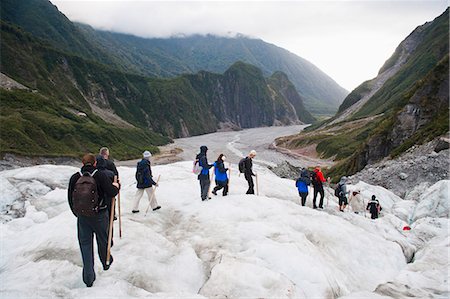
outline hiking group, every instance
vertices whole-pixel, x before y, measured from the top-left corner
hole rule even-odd
[[[93,240],[95,234],[98,254],[104,270],[108,270],[113,261],[110,250],[113,245],[113,221],[117,219],[115,209],[116,196],[118,195],[119,235],[121,236],[120,186],[119,174],[113,161],[109,159],[109,148],[103,147],[97,157],[90,153],[83,156],[81,170],[70,177],[68,192],[68,200],[71,211],[77,218],[77,233],[83,264],[82,278],[87,287],[91,287],[96,278],[94,267],[94,247]],[[230,173],[230,167],[225,167],[226,156],[221,153],[213,164],[208,163],[207,154],[208,146],[201,146],[194,162],[193,171],[197,176],[200,184],[200,195],[202,202],[211,199],[209,195],[211,180],[209,170],[214,167],[215,186],[211,192],[215,195],[223,188],[222,195],[227,196],[229,191]],[[148,195],[149,207],[154,211],[160,210],[155,194],[155,190],[160,180],[154,181],[152,172],[150,159],[152,155],[149,151],[144,151],[142,160],[137,163],[135,176],[137,187],[133,202],[132,213],[139,213],[139,204],[144,192]],[[301,200],[301,205],[305,206],[308,194],[308,187],[312,184],[314,193],[313,200],[313,209],[323,209],[324,197],[324,183],[331,181],[325,179],[320,167],[316,167],[312,172],[303,168],[296,183]],[[255,194],[253,177],[256,177],[256,188],[258,194],[258,176],[253,171],[253,161],[257,152],[253,150],[238,162],[239,172],[243,173],[248,185],[247,194]],[[343,176],[335,189],[335,194],[339,199],[339,209],[342,213],[347,205],[347,177]],[[374,194],[366,208],[371,214],[373,219],[378,218],[381,207]],[[316,203],[318,193],[320,197],[318,207]]]
[[[323,209],[324,189],[323,185],[326,181],[330,185],[331,178],[325,179],[320,167],[318,165],[313,171],[303,168],[300,172],[299,178],[296,180],[296,184],[301,200],[301,205],[305,207],[308,194],[309,194],[309,186],[312,185],[314,194],[313,197],[313,209]],[[349,203],[348,197],[350,197],[353,211],[358,214],[364,209],[360,204],[360,191],[356,190],[352,192],[347,191],[347,184],[348,178],[343,175],[334,190],[334,194],[338,199],[339,212],[343,212]],[[373,195],[371,200],[365,209],[371,213],[371,218],[374,219],[378,218],[379,213],[382,209],[379,202],[374,195]],[[318,207],[316,204],[317,194],[320,194],[320,199]]]
[[[207,154],[208,148],[204,145],[200,147],[200,152],[196,157],[193,168],[193,173],[196,174],[200,184],[200,195],[202,202],[211,199],[209,195],[211,180],[209,171],[213,166],[214,168],[213,176],[215,176],[215,181],[216,185],[212,191],[213,195],[217,195],[217,191],[223,189],[223,196],[227,196],[229,188],[229,176],[228,172],[230,169],[225,167],[226,156],[222,153],[221,153],[213,164],[208,164]],[[253,172],[253,165],[252,161],[256,154],[256,150],[251,150],[249,155],[239,161],[238,165],[240,173],[243,173],[248,185],[248,189],[246,194],[255,194],[254,187],[253,176],[258,177]]]

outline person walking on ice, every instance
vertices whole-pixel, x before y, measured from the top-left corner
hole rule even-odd
[[[317,209],[316,201],[318,193],[319,195],[320,193],[319,209],[323,209],[324,192],[323,183],[326,182],[326,181],[322,172],[320,166],[317,166],[311,174],[311,180],[313,187],[314,191],[313,202],[313,209]]]
[[[379,214],[382,209],[380,204],[375,195],[372,195],[371,201],[369,201],[367,206],[366,209],[367,211],[368,209],[371,214],[371,219],[377,219],[379,216]]]
[[[210,185],[210,181],[209,170],[214,165],[212,164],[208,164],[206,153],[207,153],[208,149],[206,146],[201,146],[200,149],[200,153],[196,155],[196,160],[201,168],[201,171],[199,175],[198,174],[198,178],[200,185],[201,193],[201,197],[202,201],[206,201],[209,197],[208,194]]]
[[[301,202],[302,206],[305,206],[307,197],[308,195],[308,186],[309,186],[311,182],[309,172],[308,170],[303,168],[299,177],[296,182],[296,186],[298,189],[299,194],[301,198]]]
[[[223,196],[227,196],[228,192],[228,178],[227,174],[228,168],[225,168],[224,163],[226,159],[226,157],[222,154],[220,154],[216,162],[213,163],[214,167],[215,181],[216,185],[213,190],[212,193],[217,196],[217,191],[218,191],[223,188]]]
[[[253,176],[257,176],[253,173],[252,168],[253,164],[252,163],[252,159],[256,156],[256,152],[255,150],[251,150],[248,156],[240,160],[239,165],[238,164],[240,173],[244,173],[244,176],[248,183],[248,189],[246,193],[247,194],[255,194],[254,189],[254,187]]]
[[[82,278],[87,287],[92,287],[96,277],[94,269],[94,247],[93,245],[94,233],[96,238],[98,254],[104,270],[108,270],[113,260],[111,255],[109,264],[107,263],[108,243],[109,214],[107,210],[107,206],[111,199],[119,193],[119,184],[115,182],[111,182],[104,173],[97,171],[96,166],[96,160],[94,154],[85,154],[82,160],[83,166],[80,171],[76,173],[70,178],[68,190],[68,200],[70,208],[73,213],[77,218],[78,239],[82,257],[83,267]]]
[[[142,198],[144,191],[146,191],[150,205],[154,212],[162,207],[158,205],[155,195],[152,193],[156,191],[152,187],[158,185],[153,179],[150,160],[151,154],[148,150],[143,153],[143,159],[137,163],[136,177],[137,183],[137,191],[136,191],[132,213],[138,213],[140,200]]]
[[[346,184],[347,180],[348,180],[346,176],[342,176],[335,190],[335,194],[339,199],[339,211],[344,212],[345,209],[348,203],[347,196],[348,193]]]

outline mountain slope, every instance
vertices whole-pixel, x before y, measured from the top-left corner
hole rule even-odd
[[[306,133],[278,140],[280,145],[293,149],[308,145],[315,144],[318,152],[325,157],[334,157],[339,162],[330,173],[336,176],[354,173],[371,164],[387,156],[396,156],[416,144],[420,144],[448,132],[449,128],[448,119],[449,95],[448,86],[449,14],[448,9],[433,21],[418,27],[401,43],[393,55],[380,70],[379,75],[375,78],[365,82],[350,93],[344,101],[335,117],[316,126]]]
[[[124,34],[107,32],[96,30],[86,25],[72,23],[47,0],[23,0],[19,1],[5,0],[0,7],[2,20],[19,26],[24,30],[50,43],[54,48],[105,64],[112,65],[116,70],[154,77],[173,77],[186,73],[194,73],[204,70],[217,73],[224,73],[235,61],[242,61],[256,66],[263,71],[264,76],[269,76],[278,70],[286,73],[304,100],[306,108],[312,112],[330,114],[334,113],[344,98],[348,93],[328,76],[308,61],[276,46],[257,39],[252,39],[241,36],[234,38],[228,38],[212,36],[193,36],[182,38],[154,39],[146,39]]]
[[[253,39],[242,36],[231,38],[221,37],[209,35],[205,36],[196,35],[187,37],[162,39],[146,39],[124,34],[101,31],[82,24],[77,24],[80,29],[88,36],[91,42],[96,44],[111,55],[126,61],[123,65],[142,74],[167,77],[187,72],[197,72],[201,70],[222,73],[232,64],[238,60],[257,66],[268,76],[277,71],[281,71],[287,74],[299,93],[305,100],[305,107],[313,113],[334,113],[348,92],[340,86],[333,80],[308,61],[286,50],[258,39]]]
[[[278,124],[293,124],[312,119],[308,112],[301,113],[299,118],[294,107],[289,102],[291,97],[298,101],[298,94],[284,96],[276,87],[271,87],[257,67],[242,63],[236,63],[223,75],[204,72],[194,75],[186,75],[170,79],[159,79],[124,73],[98,63],[60,51],[24,32],[18,28],[2,22],[1,40],[2,44],[1,69],[3,73],[31,90],[27,92],[14,90],[2,93],[2,123],[8,129],[2,130],[2,152],[10,152],[28,154],[73,154],[81,148],[77,146],[63,146],[65,137],[80,144],[93,144],[85,139],[89,134],[76,135],[77,131],[95,130],[105,126],[112,132],[117,131],[129,132],[129,139],[125,138],[120,146],[124,151],[127,143],[132,147],[145,144],[160,144],[169,141],[156,133],[172,137],[183,137],[213,132],[225,125],[235,128],[245,128]],[[23,113],[23,109],[29,110],[33,107],[44,113],[38,122],[45,130],[36,135],[24,128],[18,135],[14,130],[23,128],[23,124],[36,122],[32,114]],[[103,132],[102,134],[94,134],[96,142],[103,144],[111,144],[110,133]],[[61,130],[52,126],[65,127],[65,121],[81,120],[74,130]],[[59,143],[38,136],[52,136],[51,129],[58,131]],[[42,146],[21,146],[22,138],[28,144],[43,142]],[[46,125],[41,122],[46,118],[56,120]],[[79,113],[86,114],[86,119],[80,120]],[[140,150],[133,149],[134,155],[138,155]],[[127,155],[131,153],[120,152],[119,155]],[[11,120],[8,115],[17,115]],[[115,138],[115,143],[120,143],[120,139]],[[142,139],[142,133],[148,137]],[[221,111],[218,107],[225,107]]]

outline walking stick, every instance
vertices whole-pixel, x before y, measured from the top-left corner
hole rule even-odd
[[[151,205],[151,203],[155,195],[155,192],[157,187],[156,185],[154,189],[152,185],[152,187],[153,191],[151,197],[149,199],[149,204],[146,210],[145,215],[146,216],[149,209]],[[158,185],[161,175],[159,175],[157,180],[156,183]]]
[[[214,179],[214,171],[213,171],[211,176],[210,183],[208,190],[208,199],[210,197],[211,189],[211,183]]]
[[[256,186],[257,192],[257,196],[259,196],[259,189],[258,178],[258,174],[257,173],[255,174],[256,180]]]
[[[231,177],[231,164],[229,161],[229,166],[228,171],[229,173],[228,178],[228,192],[229,192]]]
[[[122,237],[121,224],[121,213],[120,196],[120,188],[119,190],[117,199],[118,203],[118,207],[119,221],[119,235],[120,239]],[[120,182],[119,181],[117,176],[114,176],[114,182],[116,183]],[[114,212],[115,214],[115,210],[114,208]]]
[[[111,210],[110,217],[109,231],[108,235],[107,252],[106,265],[109,266],[110,264],[110,259],[111,255],[110,251],[111,249],[111,245],[113,226],[114,216],[115,202],[115,198],[116,197],[112,198]]]
[[[120,192],[119,190],[118,197],[118,205],[119,221],[119,235],[120,239],[122,236],[122,232],[121,227],[122,229],[121,220],[121,212],[120,197]]]

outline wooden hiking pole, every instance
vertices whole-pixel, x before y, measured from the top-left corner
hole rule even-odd
[[[118,206],[119,222],[119,235],[120,239],[122,236],[122,232],[121,227],[122,229],[121,220],[121,212],[120,197],[120,191],[119,189],[118,198]]]
[[[157,187],[156,185],[154,189],[152,185],[152,187],[153,191],[151,197],[149,199],[149,204],[146,210],[145,215],[146,216],[148,212],[149,208],[150,210],[151,203],[155,195],[155,192]],[[158,185],[161,175],[159,175],[157,180],[156,183]]]
[[[117,199],[118,201],[118,206],[119,222],[119,235],[120,239],[122,237],[121,224],[121,213],[120,196],[120,188],[119,190]],[[117,183],[119,182],[118,177],[119,176],[114,176],[114,182]],[[114,211],[115,213],[115,208]]]
[[[229,172],[228,179],[228,192],[229,190],[231,178],[231,164],[229,161],[229,165],[228,172]]]
[[[255,174],[256,180],[256,186],[257,196],[259,196],[259,189],[258,178],[258,174],[257,173]]]
[[[113,228],[114,216],[115,202],[115,198],[116,197],[112,198],[111,209],[110,218],[109,231],[108,235],[107,252],[106,265],[108,266],[110,265],[110,261],[111,253],[110,254],[111,248],[111,244]]]
[[[210,197],[211,189],[212,182],[214,179],[214,171],[213,171],[211,176],[210,183],[208,191],[208,198]],[[214,168],[215,170],[215,167]]]

